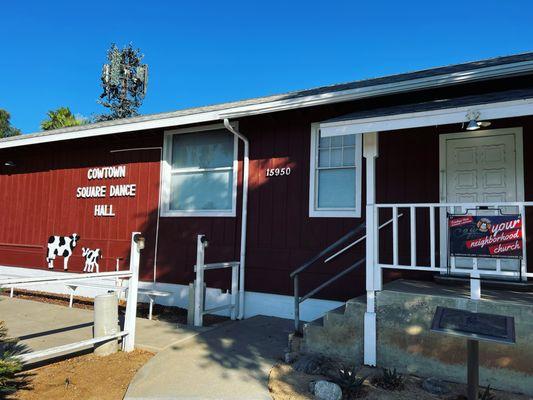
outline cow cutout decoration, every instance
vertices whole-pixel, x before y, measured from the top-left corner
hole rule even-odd
[[[99,273],[99,267],[98,260],[102,257],[102,253],[100,249],[93,250],[88,248],[82,247],[82,255],[85,259],[85,266],[82,272],[94,272],[94,268],[96,267],[96,272]]]
[[[58,256],[64,257],[64,270],[68,270],[68,261],[72,254],[75,247],[80,238],[75,232],[70,236],[50,236],[48,241],[47,248],[47,255],[46,260],[48,264],[49,270],[54,268],[53,260]]]

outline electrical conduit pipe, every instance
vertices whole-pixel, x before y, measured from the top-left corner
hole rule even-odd
[[[232,126],[226,117],[223,122],[225,127],[236,136],[243,141],[244,145],[243,176],[242,213],[241,228],[240,258],[239,287],[239,298],[238,319],[244,319],[245,281],[245,264],[246,248],[247,226],[247,211],[248,191],[249,169],[249,140]]]

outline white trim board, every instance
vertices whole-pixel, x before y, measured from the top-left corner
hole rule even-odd
[[[237,213],[236,209],[237,205],[238,173],[238,151],[239,145],[237,136],[228,131],[223,124],[213,124],[204,126],[181,129],[168,130],[164,132],[163,159],[161,187],[161,217],[235,217]],[[171,172],[172,150],[172,139],[174,135],[207,132],[214,130],[222,130],[233,135],[233,148],[231,209],[227,210],[170,210],[170,204]],[[231,125],[238,129],[238,124],[234,123]]]
[[[233,106],[229,102],[227,108],[213,111],[201,111],[187,115],[175,116],[165,116],[143,121],[126,121],[121,124],[99,127],[93,127],[89,126],[85,129],[66,132],[25,138],[23,137],[13,140],[0,141],[0,148],[8,148],[43,143],[136,131],[159,128],[177,127],[183,125],[217,121],[226,118],[235,118],[299,108],[342,102],[372,97],[439,87],[450,85],[504,77],[523,75],[533,71],[533,61],[522,61],[513,63],[503,64],[466,71],[455,72],[385,84],[362,87],[288,99],[281,99],[277,96],[275,100],[259,103],[260,98],[256,104]]]
[[[294,298],[291,296],[245,291],[245,319],[258,315],[272,316],[282,318],[293,319]],[[171,292],[170,296],[156,298],[156,304],[168,305],[187,308],[189,289],[187,285],[139,281],[139,289],[153,289]],[[338,301],[315,299],[310,299],[301,304],[300,314],[302,321],[311,321],[322,317],[326,312],[342,306],[344,303]],[[55,273],[47,270],[18,267],[0,266],[0,275],[5,274],[33,277],[38,276],[46,276]],[[211,308],[229,303],[229,295],[216,288],[206,288],[206,307]],[[62,284],[49,284],[36,286],[20,286],[21,288],[68,295],[70,291]],[[76,296],[81,296],[93,298],[98,294],[106,293],[107,289],[87,288],[79,287],[76,291]],[[139,302],[149,302],[143,294],[139,293]],[[229,312],[225,310],[214,314],[229,316]]]
[[[319,131],[319,123],[311,123],[310,148],[309,196],[309,217],[338,218],[361,218],[362,188],[362,135],[356,135],[355,142],[356,151],[355,168],[355,209],[321,209],[317,208],[318,200],[318,176],[316,167],[318,160],[318,156],[317,147]]]
[[[533,99],[525,99],[511,101],[451,108],[430,111],[426,111],[358,119],[342,121],[326,122],[320,124],[321,135],[325,137],[359,133],[373,132],[377,131],[379,132],[430,126],[469,122],[467,117],[467,113],[472,110],[479,111],[480,114],[479,121],[533,115]]]

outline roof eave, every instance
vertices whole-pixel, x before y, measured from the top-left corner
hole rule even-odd
[[[210,122],[226,118],[233,119],[274,112],[356,100],[366,98],[414,91],[431,89],[440,87],[506,77],[519,76],[533,72],[533,61],[523,61],[521,62],[511,63],[479,68],[474,70],[462,71],[384,84],[339,91],[333,91],[328,93],[247,105],[183,115],[136,122],[127,122],[120,124],[59,133],[26,137],[22,136],[15,139],[0,141],[0,149],[52,142],[152,129],[173,127],[198,123]]]

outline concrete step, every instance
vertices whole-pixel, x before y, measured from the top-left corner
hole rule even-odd
[[[350,361],[358,360],[362,360],[363,338],[363,327],[364,313],[366,309],[366,298],[363,296],[348,301],[342,306],[326,313],[323,318],[322,324],[316,321],[304,325],[303,334],[303,351],[309,353],[315,353],[324,355],[332,358]]]

